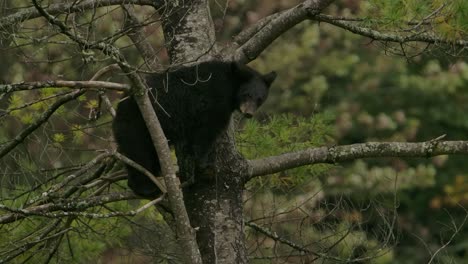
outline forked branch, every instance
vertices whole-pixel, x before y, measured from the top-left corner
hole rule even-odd
[[[331,4],[335,0],[307,0],[300,4],[299,4],[292,8],[270,16],[260,21],[255,25],[240,34],[235,39],[240,46],[236,51],[234,55],[234,60],[242,62],[248,62],[253,60],[267,47],[277,38],[285,32],[301,22],[320,13],[324,9]]]

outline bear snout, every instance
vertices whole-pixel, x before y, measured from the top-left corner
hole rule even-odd
[[[255,102],[249,101],[248,101],[241,104],[239,109],[240,111],[244,116],[244,117],[249,118],[253,117],[253,115],[256,111],[257,110],[257,106]]]

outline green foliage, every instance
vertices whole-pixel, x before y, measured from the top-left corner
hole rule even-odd
[[[268,156],[285,152],[300,150],[309,147],[320,146],[332,142],[333,137],[333,129],[330,125],[335,117],[331,112],[325,112],[323,113],[318,113],[310,117],[304,117],[288,114],[272,116],[265,122],[260,122],[254,119],[249,119],[244,123],[238,138],[240,142],[240,148],[245,156],[250,159]]]
[[[390,46],[377,44],[330,26],[303,23],[282,36],[254,63],[255,67],[266,70],[274,64],[280,78],[273,86],[265,108],[270,115],[277,113],[292,113],[308,118],[322,112],[332,112],[336,118],[333,135],[338,145],[374,141],[425,141],[447,133],[447,139],[465,139],[468,131],[468,82],[467,63],[462,59],[451,58],[436,52],[414,58],[387,56],[395,50]],[[281,225],[274,225],[272,229],[286,236],[296,234],[298,229],[309,237],[327,236],[323,229],[309,229],[305,225],[296,227],[293,219],[310,219],[292,210],[307,197],[312,197],[310,203],[299,208],[314,216],[330,203],[335,205],[337,197],[346,201],[342,206],[336,206],[338,223],[349,223],[347,216],[354,215],[366,236],[354,229],[350,236],[361,237],[360,242],[349,240],[348,248],[362,244],[371,252],[376,252],[376,244],[382,244],[379,231],[397,232],[384,225],[393,222],[393,209],[399,213],[397,217],[402,229],[399,239],[401,246],[383,249],[388,253],[371,263],[427,263],[428,252],[414,236],[425,238],[423,242],[439,248],[442,223],[451,223],[455,218],[459,223],[466,213],[455,204],[466,206],[467,202],[465,183],[467,166],[465,157],[444,156],[431,159],[372,159],[340,164],[344,167],[333,167],[314,178],[315,165],[308,171],[288,171],[268,179],[257,179],[251,187],[246,210],[255,219],[268,219],[272,222],[279,221]],[[420,21],[425,20],[418,28],[447,39],[466,39],[468,22],[468,1],[403,1],[360,1],[361,10],[352,14],[346,9],[340,10],[337,16],[356,17],[368,16],[361,23],[365,26],[395,34],[412,34]],[[252,158],[278,154],[290,150],[296,150],[294,141],[285,141],[286,149],[279,144],[282,134],[278,133],[272,140],[269,129],[259,133],[248,132],[250,138],[258,138],[259,144],[255,146],[241,145],[243,153]],[[455,241],[441,253],[439,261],[460,259],[453,252],[467,252],[466,233],[456,235]],[[335,231],[340,229],[325,218],[323,224]],[[268,145],[282,150],[268,152]],[[262,129],[245,127],[244,132]],[[327,210],[323,209],[323,215],[332,214]],[[366,228],[366,223],[372,223],[371,228]],[[313,226],[322,226],[318,220]],[[284,122],[286,128],[292,125]],[[279,192],[277,186],[284,186]]]
[[[61,143],[65,141],[65,135],[62,133],[55,133],[53,136],[53,141],[56,143]]]
[[[125,240],[131,233],[131,228],[125,218],[120,217],[116,217],[97,219],[92,220],[85,217],[76,217],[72,216],[54,219],[38,216],[29,217],[27,221],[20,221],[17,225],[4,226],[3,232],[7,232],[8,236],[0,236],[0,248],[13,250],[10,254],[16,253],[13,249],[17,250],[26,247],[33,246],[30,250],[16,258],[14,263],[19,263],[31,258],[31,253],[33,253],[35,262],[41,262],[45,261],[56,245],[60,242],[56,256],[51,259],[52,263],[88,263],[95,260],[106,248],[122,246]],[[108,204],[105,208],[95,208],[86,212],[104,214],[116,211],[120,211],[125,212],[136,208],[126,201],[122,201]],[[30,197],[24,195],[12,200],[3,200],[2,204],[9,207],[16,208],[21,208],[27,201]],[[41,233],[51,227],[53,227],[51,232],[46,236],[40,237]],[[13,238],[21,238],[14,247],[10,246]],[[45,244],[34,242],[43,240],[47,238],[49,242]],[[9,191],[10,195],[16,194]],[[1,256],[4,257],[10,255],[8,254]]]
[[[377,22],[374,26],[380,29],[392,29],[396,27],[402,28],[415,29],[419,25],[430,25],[435,29],[435,33],[447,39],[456,40],[467,36],[468,32],[468,2],[464,0],[454,0],[450,1],[434,0],[397,0],[393,1],[377,0],[373,0],[363,5],[369,18]]]
[[[331,125],[334,115],[330,112],[325,112],[316,114],[310,117],[302,117],[289,114],[273,116],[264,122],[259,122],[253,119],[248,120],[244,123],[241,131],[238,135],[239,149],[247,159],[252,159],[276,155],[283,153],[302,150],[313,147],[322,146],[333,142],[333,129]],[[322,174],[330,167],[326,165],[316,165],[318,166],[303,167],[294,169],[274,175],[265,179],[261,179],[255,180],[256,184],[280,187],[293,187],[302,183],[311,176]]]

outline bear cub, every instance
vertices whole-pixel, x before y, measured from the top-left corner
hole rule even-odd
[[[250,67],[233,62],[209,61],[193,66],[181,68],[171,72],[149,75],[146,80],[150,89],[150,97],[154,99],[153,106],[170,145],[182,144],[196,156],[201,157],[207,153],[218,135],[229,125],[231,114],[238,109],[245,117],[251,117],[267,98],[269,88],[276,77],[276,73],[272,72],[262,75]],[[142,116],[134,99],[130,96],[123,99],[118,105],[113,123],[113,133],[120,152],[145,168],[156,176],[160,176],[160,164],[150,136]],[[152,198],[161,192],[152,181],[146,176],[130,166],[126,165],[128,173],[128,185],[137,195]]]

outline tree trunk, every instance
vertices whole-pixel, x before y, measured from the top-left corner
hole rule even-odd
[[[206,157],[195,157],[182,145],[175,145],[179,166],[179,176],[185,181],[191,180],[192,184],[184,190],[184,198],[192,227],[196,229],[197,240],[204,263],[247,263],[247,257],[244,237],[243,214],[243,193],[245,180],[248,174],[248,165],[246,160],[236,151],[232,125],[221,134],[209,152]],[[211,16],[207,0],[195,0],[193,1],[167,1],[167,5],[161,9],[164,34],[168,51],[172,64],[187,64],[219,57],[216,53],[214,25]]]
[[[168,1],[163,8],[159,8],[162,21],[166,47],[172,64],[186,64],[192,62],[209,59],[211,54],[216,53],[215,44],[216,40],[214,26],[211,16],[209,6],[207,0],[188,0],[184,1]]]
[[[202,161],[197,157],[187,157],[184,151],[177,155],[181,163],[181,177],[191,177],[190,172],[184,169],[193,168],[194,183],[184,191],[185,201],[192,225],[197,231],[197,240],[204,263],[247,263],[247,256],[245,247],[243,217],[243,201],[244,179],[248,172],[247,163],[240,154],[236,151],[233,136],[232,129],[228,129],[216,142],[210,152],[207,159]],[[199,165],[205,163],[203,167]]]

